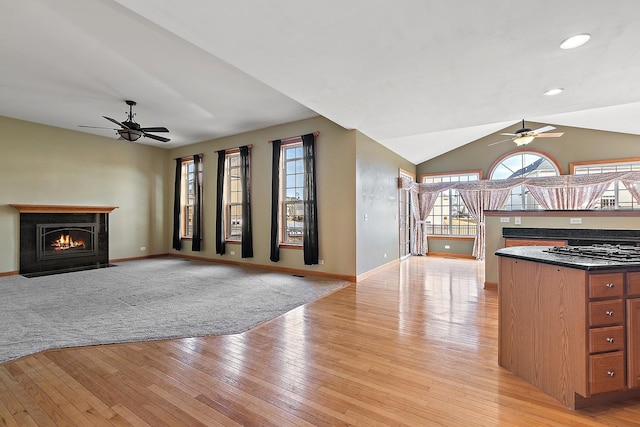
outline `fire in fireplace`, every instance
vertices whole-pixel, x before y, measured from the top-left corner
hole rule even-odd
[[[93,255],[95,253],[97,241],[96,229],[97,223],[76,223],[72,224],[37,224],[36,228],[37,232],[38,242],[36,258],[39,260],[51,257],[69,257]]]

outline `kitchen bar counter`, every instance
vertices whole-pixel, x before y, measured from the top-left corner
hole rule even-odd
[[[502,248],[495,252],[495,256],[527,260],[542,263],[590,271],[597,271],[617,269],[640,268],[640,262],[625,262],[610,260],[590,258],[545,252],[550,246],[517,246],[513,247]]]
[[[554,397],[570,408],[574,409],[640,398],[640,262],[615,261],[546,251],[554,246],[513,246],[495,251],[499,269],[498,364]],[[603,249],[610,256],[616,251],[640,252],[634,245],[622,247],[599,245],[590,249],[601,255]],[[553,250],[590,251],[588,246],[559,246]]]

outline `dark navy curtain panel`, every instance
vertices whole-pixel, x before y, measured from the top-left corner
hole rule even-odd
[[[181,250],[181,241],[180,230],[181,226],[180,221],[181,199],[181,182],[182,158],[176,158],[175,175],[174,205],[173,220],[173,249],[177,250]]]
[[[251,170],[249,150],[249,146],[243,146],[239,148],[240,152],[241,179],[242,193],[242,231],[241,254],[242,258],[249,258],[253,257],[253,241],[252,232],[251,209],[251,196],[250,192],[251,176]]]
[[[302,135],[303,146],[304,166],[304,207],[303,230],[303,241],[304,263],[308,265],[318,264],[319,255],[318,232],[316,183],[315,176],[315,138],[314,134]]]
[[[225,253],[224,215],[224,203],[223,205],[224,193],[225,166],[226,150],[217,151],[218,156],[217,165],[217,179],[216,212],[216,225],[215,230],[216,254],[224,255]]]
[[[272,141],[272,187],[271,210],[271,236],[270,259],[273,262],[278,262],[280,258],[279,255],[279,217],[280,169],[280,156],[281,140]]]
[[[202,194],[201,182],[202,160],[200,155],[193,155],[194,163],[194,204],[193,219],[192,242],[192,251],[201,251],[202,229],[202,218],[201,214],[202,210]]]

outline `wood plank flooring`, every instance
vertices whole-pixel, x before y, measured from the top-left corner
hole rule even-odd
[[[17,426],[129,426],[457,426],[640,426],[640,401],[632,401],[573,412],[497,365],[497,291],[483,290],[483,264],[476,261],[415,257],[247,332],[231,336],[206,337],[46,351],[0,365],[0,425]]]

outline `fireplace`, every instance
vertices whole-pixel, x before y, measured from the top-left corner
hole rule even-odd
[[[98,240],[96,230],[99,223],[69,223],[67,224],[36,224],[36,230],[37,241],[36,248],[36,260],[60,258],[61,257],[76,257],[91,256],[95,254]]]
[[[29,277],[109,266],[108,233],[108,216],[113,207],[42,206],[38,205],[12,205],[20,210],[20,274]]]

